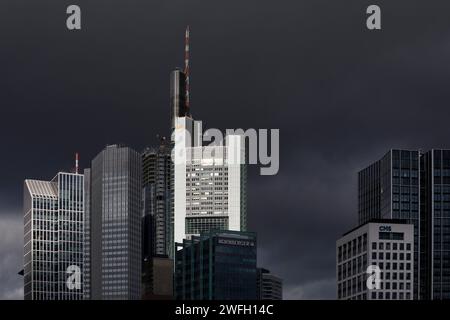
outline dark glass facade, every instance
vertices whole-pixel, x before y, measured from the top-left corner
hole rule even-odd
[[[450,150],[431,150],[425,153],[419,151],[391,150],[380,160],[359,172],[358,178],[359,186],[358,200],[359,222],[363,223],[373,218],[403,219],[414,225],[414,299],[450,299]]]
[[[173,70],[170,76],[170,92],[171,114],[171,125],[172,131],[175,127],[175,117],[183,117],[187,115],[186,100],[186,77],[185,73],[180,70]]]
[[[450,299],[450,150],[431,150],[423,155],[421,164],[422,174],[422,210],[423,214],[422,229],[422,234],[424,234],[423,247],[426,253],[423,259],[423,269],[427,271],[427,276],[424,280],[424,284],[423,289],[425,298],[440,299]]]
[[[143,247],[143,258],[159,255],[169,255],[168,243],[173,243],[170,238],[170,185],[171,163],[170,146],[165,139],[161,139],[159,147],[155,148],[146,148],[142,154],[143,182],[143,219],[142,223]]]
[[[257,299],[257,275],[256,260],[257,250],[255,233],[232,231],[217,231],[204,234],[198,237],[194,236],[191,240],[184,240],[182,245],[177,242],[175,280],[175,291],[177,300],[253,300]]]
[[[414,225],[414,263],[415,267],[414,274],[414,297],[419,298],[421,276],[419,258],[421,254],[420,245],[420,216],[419,212],[420,198],[419,194],[420,186],[419,169],[420,163],[419,158],[419,151],[399,150],[391,150],[379,160],[368,167],[360,171],[358,175],[358,216],[359,224],[363,224],[373,219],[404,219],[406,223]]]

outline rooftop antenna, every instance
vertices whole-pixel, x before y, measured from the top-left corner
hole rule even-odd
[[[79,155],[77,151],[75,154],[75,173],[78,174],[79,168]]]
[[[186,27],[185,38],[185,66],[184,71],[186,79],[185,87],[186,93],[185,91],[186,99],[186,114],[188,115],[190,114],[189,110],[190,106],[189,89],[189,61],[189,36],[190,32],[189,25]]]

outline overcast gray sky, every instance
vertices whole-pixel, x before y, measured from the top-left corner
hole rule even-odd
[[[250,229],[258,233],[259,263],[285,279],[285,298],[311,299],[335,297],[335,239],[356,223],[356,171],[381,157],[389,148],[450,148],[449,104],[450,56],[450,3],[446,1],[419,1],[311,0],[281,1],[255,0],[155,0],[39,1],[5,0],[0,2],[0,141],[1,145],[0,210],[0,298],[22,298],[22,282],[16,272],[22,268],[22,191],[24,178],[51,179],[57,171],[71,169],[75,150],[81,153],[81,166],[89,166],[89,162],[106,144],[121,142],[140,150],[145,146],[156,143],[156,133],[167,134],[169,123],[169,74],[172,69],[183,64],[183,38],[186,24],[191,26],[191,108],[194,118],[204,121],[204,127],[229,128],[280,128],[280,174],[270,177],[257,175],[257,168],[251,168],[248,188]],[[82,31],[70,32],[65,28],[66,6],[75,3],[82,8]],[[366,9],[369,4],[378,4],[382,10],[382,30],[374,32],[365,28]]]

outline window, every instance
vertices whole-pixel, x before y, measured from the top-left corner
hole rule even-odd
[[[404,233],[392,232],[379,232],[379,239],[386,240],[404,240]],[[389,250],[390,250],[390,248],[386,248]]]
[[[377,246],[377,244],[378,243],[374,242],[372,244],[372,249],[375,250],[376,250]]]

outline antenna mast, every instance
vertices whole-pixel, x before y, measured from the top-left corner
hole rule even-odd
[[[190,84],[189,77],[189,36],[190,32],[189,25],[186,27],[185,38],[185,67],[184,71],[186,79],[185,87],[186,93],[185,91],[186,99],[186,114],[190,115],[189,109],[190,105],[189,88],[189,82]]]

